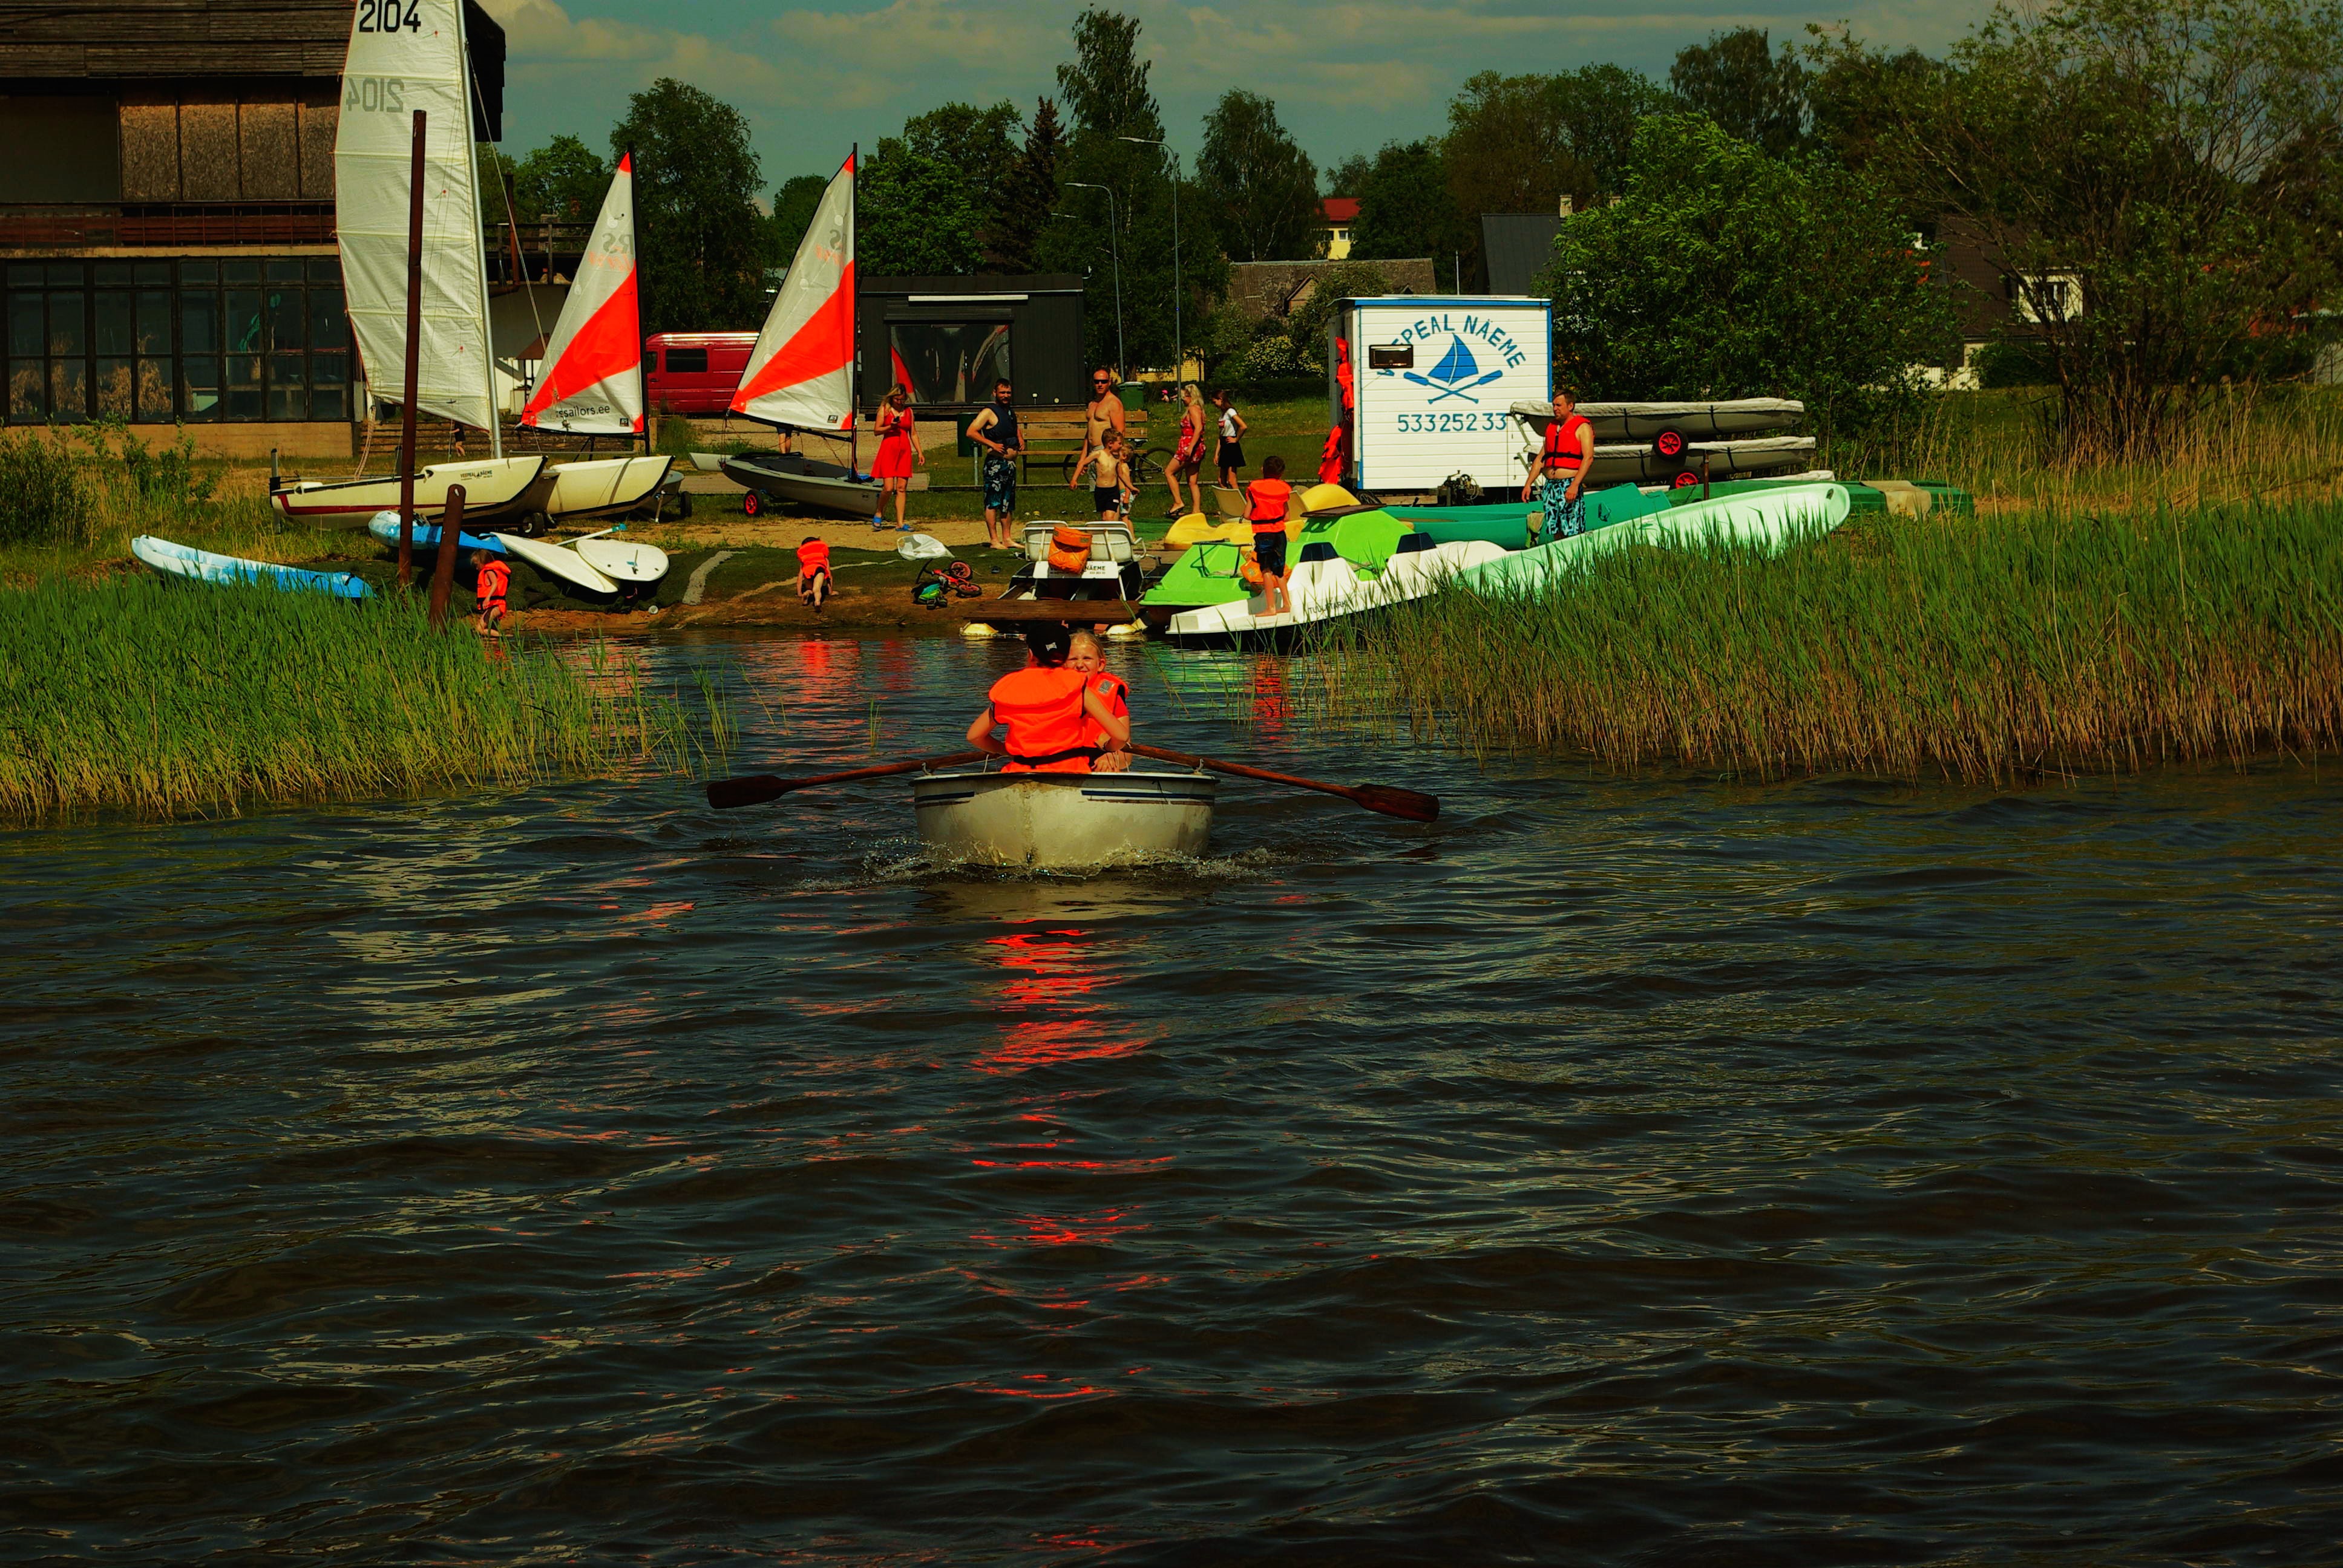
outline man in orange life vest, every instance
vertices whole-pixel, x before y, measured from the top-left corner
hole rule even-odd
[[[969,745],[980,751],[1007,758],[1002,771],[1090,771],[1100,749],[1090,741],[1093,728],[1117,747],[1130,743],[1130,724],[1081,671],[1068,668],[1071,635],[1060,627],[1029,634],[1030,658],[1027,667],[1001,678],[990,690],[988,705],[966,732]],[[1007,727],[1006,743],[993,736],[995,728]]]
[[[1071,636],[1067,667],[1082,674],[1092,689],[1107,698],[1115,715],[1128,723],[1130,713],[1127,697],[1128,685],[1119,677],[1104,669],[1101,643],[1094,633],[1077,629]],[[1093,722],[1090,727],[1090,742],[1101,750],[1092,766],[1098,771],[1124,771],[1131,766],[1131,752],[1113,743],[1101,728]]]
[[[1594,430],[1588,417],[1575,413],[1573,394],[1567,387],[1558,387],[1551,403],[1552,417],[1539,457],[1538,467],[1526,478],[1522,492],[1522,500],[1541,499],[1544,510],[1539,542],[1550,542],[1585,532],[1583,483],[1594,454]]]

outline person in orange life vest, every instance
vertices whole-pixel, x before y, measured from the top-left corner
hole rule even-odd
[[[476,549],[471,556],[476,571],[476,598],[478,608],[478,631],[482,635],[500,638],[499,626],[506,614],[510,568],[501,558],[483,549]]]
[[[1089,741],[1093,726],[1115,745],[1128,745],[1131,727],[1081,673],[1068,667],[1071,636],[1063,628],[1048,628],[1028,635],[1029,664],[993,683],[987,706],[967,731],[967,742],[977,750],[1007,758],[1003,771],[1089,772],[1099,749]],[[994,729],[1006,726],[1006,741],[994,738]]]
[[[817,536],[808,536],[795,551],[800,567],[796,584],[801,601],[819,612],[831,591],[832,580],[829,545]]]
[[[1285,468],[1283,457],[1273,454],[1262,459],[1262,477],[1246,485],[1247,519],[1252,528],[1254,558],[1262,576],[1266,615],[1290,612],[1292,606],[1286,588],[1289,499],[1292,487],[1282,478]]]
[[[1121,678],[1104,669],[1101,640],[1093,632],[1076,630],[1071,639],[1067,667],[1083,675],[1093,690],[1107,698],[1115,715],[1128,723],[1130,713],[1127,697],[1129,687]],[[1131,753],[1111,740],[1099,725],[1090,725],[1090,740],[1101,752],[1092,766],[1095,771],[1124,771],[1131,766]]]
[[[1584,477],[1594,456],[1594,434],[1591,420],[1574,412],[1574,397],[1569,388],[1557,388],[1551,406],[1553,415],[1535,470],[1523,483],[1522,499],[1542,498],[1544,512],[1540,538],[1547,542],[1585,532],[1583,490]]]

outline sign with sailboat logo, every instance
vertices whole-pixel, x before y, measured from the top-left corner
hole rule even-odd
[[[1357,423],[1353,461],[1353,482],[1371,491],[1431,491],[1454,473],[1468,473],[1492,493],[1517,490],[1522,479],[1518,433],[1506,410],[1514,400],[1545,401],[1551,395],[1551,303],[1538,298],[1462,299],[1399,296],[1349,301],[1336,327],[1349,341],[1353,364],[1370,367],[1356,381]]]

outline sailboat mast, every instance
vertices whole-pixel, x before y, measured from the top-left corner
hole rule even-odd
[[[647,295],[645,269],[639,249],[639,225],[637,206],[642,187],[638,168],[633,162],[637,150],[630,146],[623,151],[621,163],[629,171],[627,212],[628,262],[632,268],[637,294],[637,307],[634,331],[639,386],[639,406],[641,409],[646,457],[654,453],[654,417],[649,397],[648,364],[645,339],[649,316],[644,305]]]
[[[501,416],[497,405],[493,328],[487,276],[484,234],[479,215],[477,127],[478,124],[478,110],[463,5],[460,0],[453,6],[459,63],[458,85],[464,103],[458,133],[462,138],[472,176],[468,184],[472,210],[464,221],[469,224],[473,244],[480,249],[481,262],[478,268],[480,316],[483,334],[482,361],[492,458],[502,458]]]
[[[859,394],[860,365],[859,319],[859,248],[856,245],[856,216],[860,181],[859,142],[850,145],[850,166],[851,172],[848,190],[848,251],[855,258],[850,269],[850,333],[849,383],[850,478],[859,474]]]

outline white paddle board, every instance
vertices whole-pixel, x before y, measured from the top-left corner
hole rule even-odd
[[[548,573],[591,592],[616,595],[618,585],[587,561],[573,548],[498,532],[491,536],[502,544],[509,556],[524,560]]]
[[[669,569],[669,559],[663,550],[647,544],[609,538],[590,538],[575,540],[570,547],[589,567],[618,582],[650,583],[659,581]]]

